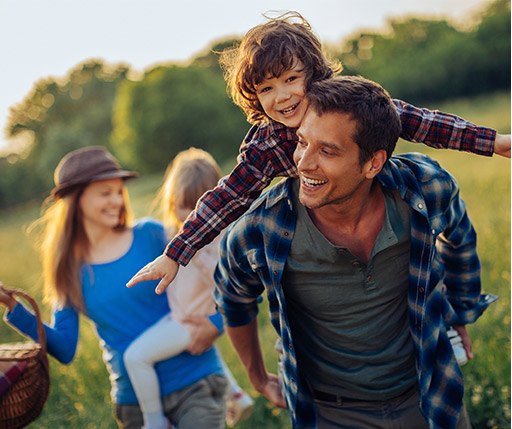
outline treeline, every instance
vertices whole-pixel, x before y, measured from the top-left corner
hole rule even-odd
[[[105,145],[127,166],[145,173],[162,172],[169,161],[182,149],[192,146],[207,149],[221,162],[234,157],[248,126],[242,114],[229,100],[216,53],[237,41],[227,40],[214,45],[186,65],[168,64],[155,67],[138,76],[125,64],[106,64],[103,60],[91,59],[76,66],[62,79],[44,79],[36,83],[24,100],[11,109],[6,130],[16,153],[0,158],[0,210],[46,195],[52,186],[51,174],[61,156],[70,150],[87,145]],[[361,33],[330,49],[344,64],[344,74],[360,74],[381,83],[394,97],[418,104],[450,98],[510,89],[510,0],[498,0],[487,7],[473,29],[465,31],[455,28],[445,21],[433,21],[414,18],[389,21],[391,31],[385,34]]]

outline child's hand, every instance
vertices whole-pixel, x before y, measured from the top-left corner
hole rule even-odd
[[[129,281],[126,286],[131,287],[143,281],[161,279],[155,290],[156,294],[162,294],[176,276],[179,266],[175,261],[165,255],[161,255],[138,271]]]
[[[501,156],[509,158],[511,157],[511,135],[505,135],[497,134],[496,137],[495,142],[494,153]]]

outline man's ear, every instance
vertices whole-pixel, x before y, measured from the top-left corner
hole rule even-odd
[[[387,159],[387,155],[386,150],[382,149],[375,152],[369,160],[367,161],[366,178],[373,179],[382,169]]]

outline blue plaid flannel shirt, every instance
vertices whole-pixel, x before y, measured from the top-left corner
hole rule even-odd
[[[411,223],[411,254],[409,274],[408,307],[411,333],[416,351],[417,376],[420,390],[420,407],[432,428],[454,428],[462,405],[463,391],[463,376],[454,356],[446,331],[446,325],[473,323],[493,300],[493,295],[481,295],[480,264],[476,251],[476,234],[469,219],[454,178],[433,160],[421,154],[407,154],[392,157],[377,178],[383,187],[398,190],[402,198],[412,208]],[[242,326],[253,320],[258,314],[258,298],[266,290],[269,304],[271,322],[282,341],[283,350],[285,397],[294,428],[316,428],[316,418],[313,400],[307,387],[300,376],[286,312],[286,305],[281,284],[281,279],[295,229],[296,215],[292,205],[290,190],[291,179],[286,179],[268,190],[254,203],[248,213],[231,226],[221,244],[221,257],[215,275],[217,285],[215,293],[216,301],[229,326]]]

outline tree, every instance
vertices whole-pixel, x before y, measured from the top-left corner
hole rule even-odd
[[[243,115],[232,103],[227,95],[224,82],[217,66],[212,70],[211,62],[205,66],[203,60],[188,66],[169,65],[156,67],[145,74],[142,80],[136,82],[128,81],[120,86],[114,109],[114,126],[111,143],[123,161],[128,165],[139,168],[143,171],[162,171],[173,157],[180,151],[192,146],[205,149],[220,161],[233,156],[239,147],[244,132],[247,128]]]

